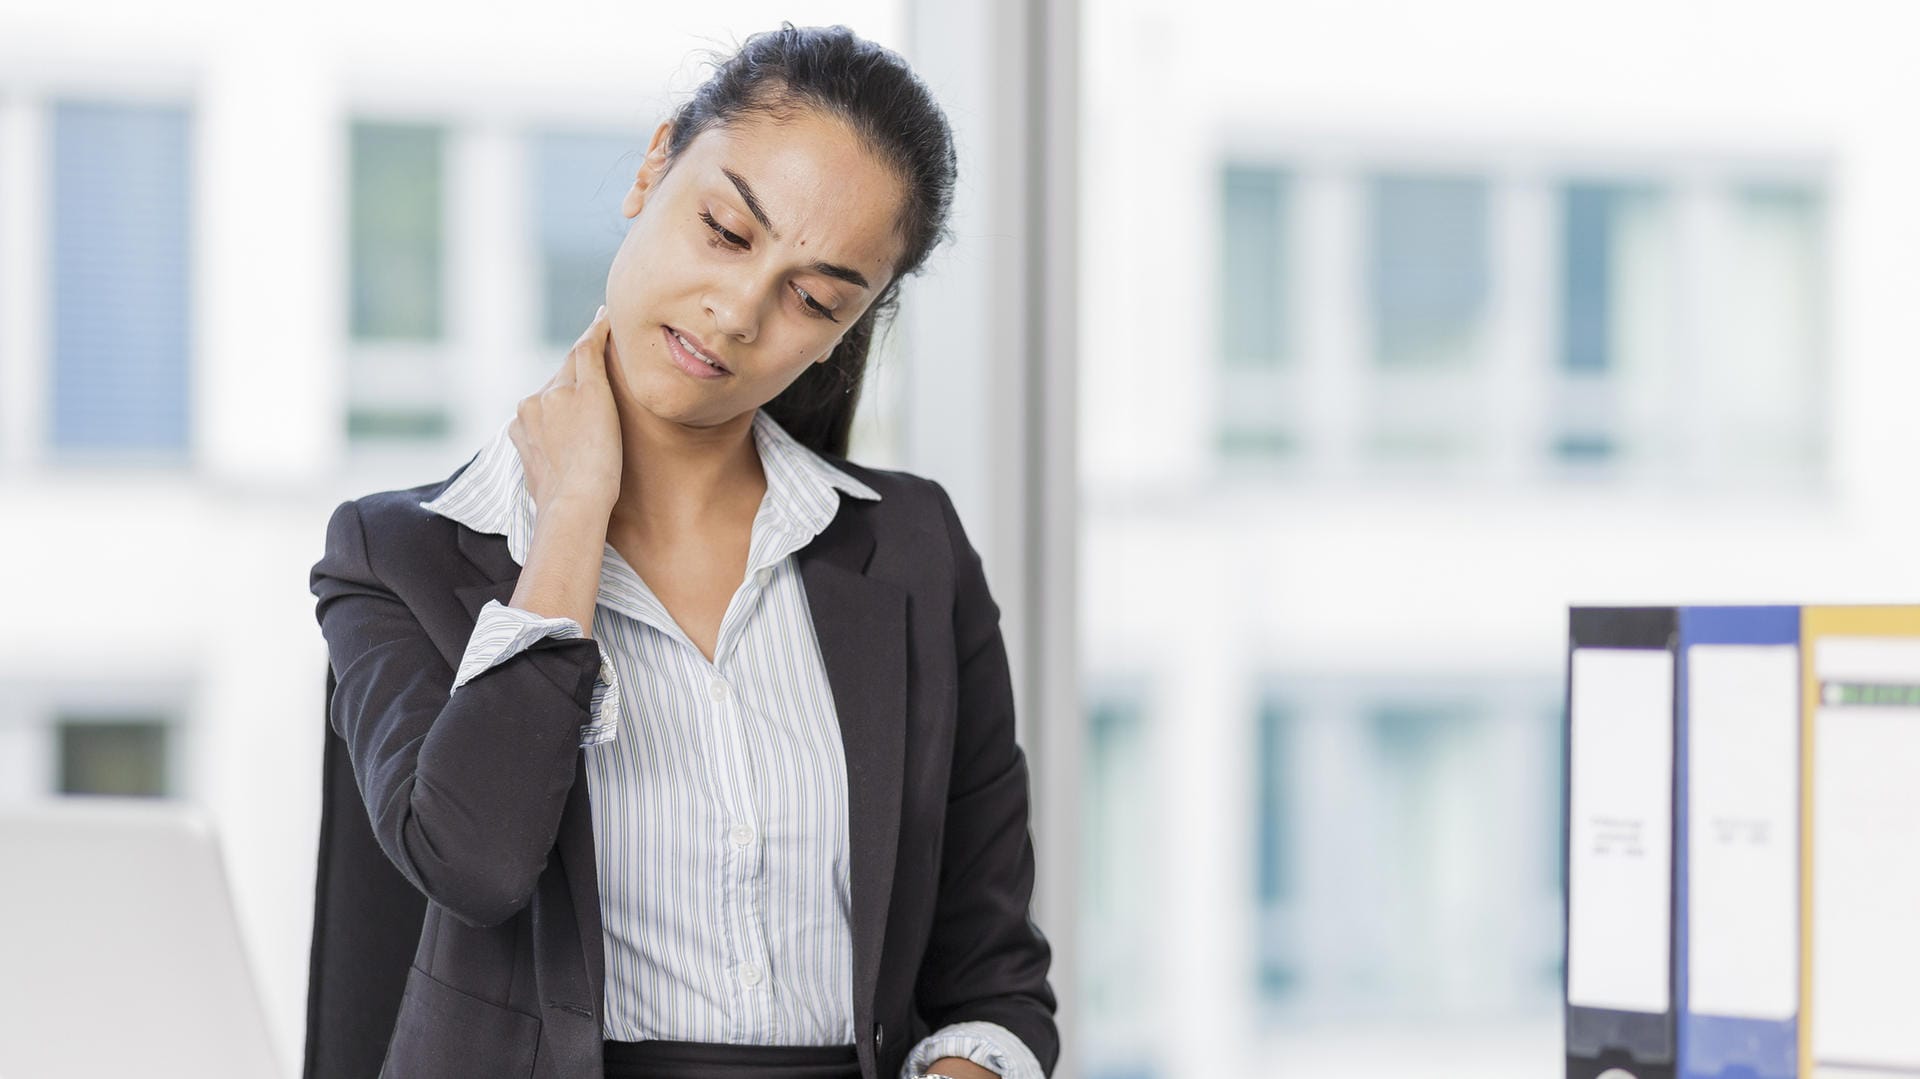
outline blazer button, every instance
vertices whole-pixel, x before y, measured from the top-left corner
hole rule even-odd
[[[874,1026],[874,1044],[876,1052],[880,1050],[883,1042],[884,1032],[884,1028],[883,1024],[876,1022]]]

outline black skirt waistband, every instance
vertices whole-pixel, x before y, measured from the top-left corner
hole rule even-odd
[[[793,1046],[734,1044],[649,1039],[635,1042],[609,1041],[603,1042],[605,1079],[807,1079],[862,1079],[856,1046]]]

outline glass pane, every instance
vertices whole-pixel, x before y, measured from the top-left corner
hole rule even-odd
[[[356,407],[348,409],[348,435],[355,440],[428,440],[446,437],[450,431],[450,421],[445,411],[433,409],[411,410],[400,408],[371,408]]]
[[[1286,352],[1285,210],[1286,180],[1274,169],[1229,164],[1223,171],[1222,268],[1223,333],[1225,359],[1232,364],[1277,364]]]
[[[159,720],[98,721],[65,718],[57,724],[60,767],[58,793],[74,795],[163,796],[170,794],[167,784],[167,723]]]
[[[628,222],[619,209],[643,154],[645,145],[617,135],[549,132],[532,135],[528,144],[538,237],[543,341],[550,346],[567,346],[580,336],[605,298],[609,265],[624,236]]]
[[[1152,870],[1150,803],[1138,796],[1153,780],[1140,701],[1132,696],[1095,701],[1089,712],[1088,768],[1086,773],[1083,872],[1087,899],[1082,952],[1086,962],[1082,977],[1093,1010],[1104,1015],[1129,1015],[1150,1004],[1141,950],[1126,945],[1151,929],[1143,891],[1135,883]]]
[[[189,320],[191,214],[188,111],[177,107],[59,102],[52,105],[52,444],[62,450],[184,451],[189,445],[190,356]]]
[[[350,287],[351,333],[356,340],[436,340],[442,335],[443,223],[443,131],[439,127],[355,121],[350,130]]]
[[[1786,185],[1752,185],[1732,192],[1729,249],[1720,282],[1725,286],[1724,310],[1737,313],[1722,324],[1728,339],[1715,372],[1713,397],[1708,404],[1720,437],[1719,456],[1741,471],[1810,479],[1825,465],[1828,436],[1825,419],[1827,347],[1823,200],[1811,187]]]
[[[1603,372],[1608,368],[1612,347],[1608,326],[1612,309],[1611,278],[1613,267],[1610,220],[1617,193],[1601,185],[1570,185],[1563,195],[1562,224],[1562,286],[1563,324],[1561,355],[1563,366],[1570,371]]]
[[[1262,463],[1295,456],[1303,449],[1299,399],[1302,374],[1291,361],[1289,302],[1287,217],[1289,177],[1270,167],[1230,164],[1223,168],[1220,295],[1224,360],[1217,373],[1216,446],[1226,460]]]
[[[1300,783],[1296,763],[1294,715],[1281,704],[1270,700],[1262,705],[1258,719],[1256,836],[1258,844],[1256,866],[1258,903],[1261,914],[1260,951],[1258,977],[1262,994],[1270,998],[1284,997],[1297,988],[1300,974],[1296,943],[1288,934],[1296,920],[1289,909],[1297,894],[1299,808],[1294,799]]]
[[[1559,383],[1551,452],[1565,464],[1591,466],[1628,455],[1670,463],[1682,450],[1675,409],[1681,359],[1678,348],[1677,285],[1673,272],[1676,238],[1667,193],[1652,185],[1573,181],[1561,189],[1559,201]]]
[[[1302,448],[1298,437],[1290,432],[1251,425],[1244,426],[1229,413],[1218,434],[1217,445],[1223,455],[1232,458],[1281,458],[1296,454]],[[1247,395],[1230,386],[1227,397],[1234,401],[1246,401]]]
[[[1479,178],[1426,175],[1384,175],[1374,177],[1369,185],[1370,215],[1368,278],[1375,362],[1386,368],[1467,365],[1477,358],[1477,340],[1488,302],[1490,270],[1488,186]]]

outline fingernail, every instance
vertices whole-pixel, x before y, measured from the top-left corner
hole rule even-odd
[[[604,305],[601,305],[596,313],[596,319],[605,314],[606,309]]]

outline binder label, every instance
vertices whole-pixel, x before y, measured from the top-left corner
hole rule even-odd
[[[1687,940],[1689,983],[1687,1010],[1695,1014],[1775,1021],[1791,1020],[1798,1010],[1799,706],[1799,649],[1791,645],[1696,645],[1688,649],[1688,817],[1689,926]]]
[[[1642,1013],[1669,1011],[1674,667],[1672,653],[1662,650],[1579,648],[1571,660],[1570,720],[1568,1004]]]
[[[1913,931],[1920,907],[1920,731],[1920,681],[1920,639],[1829,636],[1817,639],[1813,659],[1822,702],[1813,716],[1812,973],[1812,1051],[1821,1068],[1841,1064],[1912,1073],[1920,1066],[1920,934]]]

